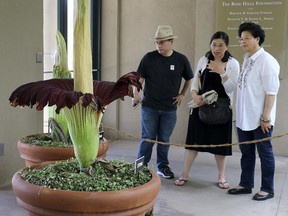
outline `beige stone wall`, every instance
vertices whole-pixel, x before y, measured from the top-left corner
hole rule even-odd
[[[138,65],[141,59],[146,52],[154,50],[155,46],[151,39],[154,35],[158,25],[171,25],[173,29],[174,34],[180,37],[174,41],[174,49],[186,55],[194,68],[194,63],[196,20],[196,1],[186,0],[177,1],[169,0],[147,0],[143,1],[137,0],[126,0],[122,1],[108,0],[103,1],[103,27],[102,36],[103,40],[102,47],[102,78],[105,80],[113,80],[128,72],[137,70]],[[133,110],[131,106],[131,99],[126,97],[126,101],[114,102],[108,107],[103,120],[106,125],[128,133],[133,135],[139,137],[141,133],[140,120],[140,109]],[[171,141],[176,142],[184,142],[185,132],[187,124],[188,109],[186,105],[189,98],[187,96],[185,101],[178,111],[178,123]],[[129,138],[118,133],[119,138]],[[111,137],[116,137],[114,132]]]
[[[158,25],[163,24],[172,25],[174,34],[180,37],[175,40],[174,49],[186,55],[190,61],[193,68],[198,60],[209,48],[210,37],[215,31],[215,0],[103,0],[102,57],[102,79],[114,81],[127,72],[136,70],[143,54],[156,48],[150,39],[154,34]],[[4,156],[0,156],[0,185],[9,184],[14,172],[24,166],[22,159],[20,159],[16,144],[17,139],[28,134],[41,132],[43,127],[43,113],[28,109],[11,108],[8,102],[8,98],[13,90],[21,84],[42,79],[43,75],[43,64],[35,62],[35,53],[43,51],[43,1],[35,0],[11,0],[9,1],[0,1],[0,21],[1,31],[0,46],[1,72],[0,99],[1,103],[0,114],[1,121],[0,142],[4,143],[5,152]],[[108,106],[103,121],[106,126],[111,127],[137,137],[141,136],[140,117],[140,109],[135,110],[131,109],[131,99],[127,97],[125,102],[117,101]],[[286,64],[281,73],[286,75],[282,77],[278,101],[277,123],[274,131],[274,135],[286,133],[288,120],[287,111],[288,103],[287,96],[288,88],[287,77],[288,55],[286,55]],[[188,112],[187,103],[191,98],[188,95],[178,111],[178,122],[170,142],[179,143],[184,143],[187,129]],[[288,155],[287,136],[273,141],[276,155]],[[130,137],[106,130],[106,135],[112,139],[119,138],[126,139]],[[50,7],[54,4],[56,0],[48,0]],[[50,24],[55,26],[55,20],[49,20]],[[55,45],[55,40],[51,38],[50,43]],[[287,53],[288,39],[285,48]],[[233,147],[238,152],[238,146]]]
[[[43,63],[36,63],[35,52],[43,52],[43,2],[36,0],[11,0],[9,1],[0,1],[0,24],[1,28],[0,47],[1,77],[0,80],[0,99],[1,103],[0,110],[0,142],[4,143],[4,155],[0,157],[0,185],[10,184],[12,176],[16,171],[24,166],[24,162],[19,156],[16,143],[18,139],[28,134],[41,132],[43,123],[42,118],[42,113],[29,109],[12,108],[9,103],[8,99],[12,91],[21,84],[43,79]]]
[[[179,1],[169,0],[147,0],[143,1],[137,0],[103,0],[102,63],[102,76],[103,80],[115,80],[125,73],[136,70],[143,55],[147,52],[155,49],[154,45],[149,38],[153,37],[158,24],[164,24],[171,25],[175,35],[180,37],[174,41],[174,49],[185,54],[188,57],[193,69],[199,58],[209,49],[209,43],[211,35],[215,32],[216,0],[183,0]],[[126,97],[126,101],[114,102],[109,105],[103,119],[105,125],[126,133],[136,137],[141,137],[140,116],[140,109],[134,110],[131,107],[131,99]],[[287,78],[281,79],[281,86],[277,103],[278,109],[278,117],[274,132],[274,135],[282,134],[287,132],[287,115],[285,115],[288,103],[287,96]],[[178,119],[176,127],[171,138],[171,142],[178,143],[184,143],[187,129],[188,109],[186,105],[190,98],[188,95],[184,102],[178,110]],[[279,155],[288,155],[288,148],[286,147],[287,137],[280,138],[273,141],[275,153]],[[124,139],[129,138],[129,136],[106,130],[106,135],[112,139]],[[233,143],[237,142],[236,135],[234,132],[233,137]],[[283,73],[287,74],[286,67],[281,69]],[[232,148],[238,152],[238,145]],[[241,58],[238,62],[242,62]]]

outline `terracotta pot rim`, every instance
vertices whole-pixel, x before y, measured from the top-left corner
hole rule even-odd
[[[128,207],[132,209],[141,206],[146,205],[152,201],[150,200],[155,200],[160,189],[161,183],[160,177],[158,175],[155,171],[151,171],[152,179],[146,184],[133,188],[117,191],[106,191],[94,192],[76,191],[54,190],[52,189],[34,185],[22,179],[19,173],[20,170],[15,173],[12,179],[12,185],[18,199],[30,205],[43,208],[65,211],[63,206],[69,206],[69,210],[79,212],[85,211],[92,212],[96,211],[107,212],[118,210],[123,210]],[[80,199],[83,205],[78,204]],[[118,204],[120,201],[121,205]]]
[[[29,148],[41,149],[46,150],[61,150],[68,149],[72,148],[73,150],[73,145],[65,147],[54,147],[40,146],[34,145],[21,141],[21,139],[17,141],[17,144],[20,145],[20,144],[28,147],[29,145]],[[26,137],[30,137],[39,135],[44,134],[51,134],[49,133],[39,133],[37,134],[33,134],[25,136]],[[104,137],[103,136],[104,141],[99,143],[100,146],[103,142],[104,143],[106,144],[108,141],[109,140]]]
[[[26,167],[27,167],[38,164],[42,162],[48,161],[52,161],[67,160],[71,158],[75,157],[74,150],[73,146],[65,147],[60,147],[62,148],[55,147],[37,146],[18,140],[17,142],[17,146],[20,153],[20,157],[25,160],[25,163]],[[105,157],[109,147],[109,142],[105,137],[104,140],[99,146],[97,157]],[[33,136],[37,135],[39,134],[35,134],[33,135],[29,135],[26,137]]]

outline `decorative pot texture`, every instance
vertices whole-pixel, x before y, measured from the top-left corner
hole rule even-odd
[[[155,171],[151,171],[152,175],[152,179],[147,183],[138,187],[118,191],[96,192],[82,192],[74,191],[54,190],[52,189],[34,185],[26,181],[21,178],[19,172],[15,173],[12,179],[12,183],[13,189],[17,197],[17,201],[19,205],[27,210],[30,216],[77,216],[75,215],[87,216],[144,216],[146,212],[149,212],[153,207],[160,189],[161,183],[159,176],[157,175]]]
[[[23,142],[19,140],[17,143],[18,149],[20,153],[20,157],[25,160],[25,166],[27,167],[39,164],[43,162],[49,162],[53,161],[66,160],[75,157],[73,147],[61,148],[53,148],[38,146],[31,145]],[[99,144],[99,148],[98,152],[97,157],[105,158],[109,145],[109,143],[107,139],[103,138],[103,141]]]

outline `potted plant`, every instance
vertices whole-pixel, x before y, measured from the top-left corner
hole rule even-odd
[[[66,160],[75,157],[72,141],[65,142],[57,140],[52,136],[53,133],[48,133],[34,134],[26,136],[17,141],[17,147],[20,153],[20,157],[25,161],[25,166],[28,167],[34,165],[40,164],[44,162],[48,162]],[[97,158],[105,158],[109,147],[109,142],[103,135],[103,131],[100,131],[99,144],[99,148]]]
[[[65,116],[63,111],[61,109],[58,114],[55,112],[56,106],[51,106],[53,107],[49,107],[49,114],[48,125],[49,133],[35,134],[26,136],[17,141],[17,146],[20,153],[20,157],[24,159],[26,167],[33,165],[39,164],[43,162],[50,161],[66,160],[70,158],[75,157],[74,152],[73,145],[71,141]],[[68,68],[67,49],[65,40],[62,34],[58,30],[56,33],[57,50],[58,50],[57,54],[56,61],[53,67],[53,78],[60,79],[67,78],[71,78],[71,72]],[[101,126],[99,131],[100,135],[99,140],[100,138],[99,148],[98,152],[97,157],[105,158],[109,145],[109,141],[103,137],[104,133],[103,126]]]
[[[132,96],[132,85],[141,90],[140,76],[135,72],[127,73],[116,82],[98,81],[92,81],[92,63],[90,40],[90,0],[78,0],[78,12],[74,32],[74,68],[75,74],[74,79],[53,79],[29,83],[21,86],[14,90],[9,99],[12,106],[36,106],[36,110],[42,110],[46,106],[56,106],[55,112],[59,113],[63,109],[75,154],[76,160],[56,162],[23,169],[19,171],[13,176],[12,185],[17,197],[18,203],[33,215],[126,215],[143,215],[150,210],[153,206],[160,188],[160,179],[157,174],[146,167],[137,174],[134,173],[133,164],[116,161],[108,161],[104,159],[95,160],[99,147],[99,129],[101,120],[107,105],[118,98],[123,99],[125,95]],[[103,180],[99,178],[105,176]],[[122,187],[120,183],[125,183]],[[68,180],[63,183],[62,180]]]

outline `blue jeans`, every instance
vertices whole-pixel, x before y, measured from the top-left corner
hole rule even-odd
[[[155,109],[145,107],[141,107],[141,112],[142,120],[141,118],[142,134],[142,139],[146,139],[155,140],[163,142],[169,142],[170,138],[175,127],[177,118],[176,114],[176,110],[170,111],[162,111]],[[157,165],[158,169],[161,169],[169,164],[168,157],[169,145],[157,144]],[[147,166],[151,158],[154,143],[149,142],[141,140],[139,145],[138,158],[145,156],[144,162],[146,166]]]
[[[242,171],[241,175],[240,184],[239,185],[246,188],[254,188],[254,176],[256,156],[256,146],[258,152],[261,164],[261,186],[260,190],[270,193],[274,193],[274,180],[275,166],[275,162],[271,140],[267,140],[269,141],[264,141],[253,144],[243,144],[239,146],[242,154],[241,161],[241,167]],[[271,137],[272,135],[273,128],[269,129],[269,133],[264,134],[261,129],[261,126],[256,129],[251,131],[244,131],[238,128],[237,129],[238,136],[239,142],[242,142],[262,139],[267,137]]]

